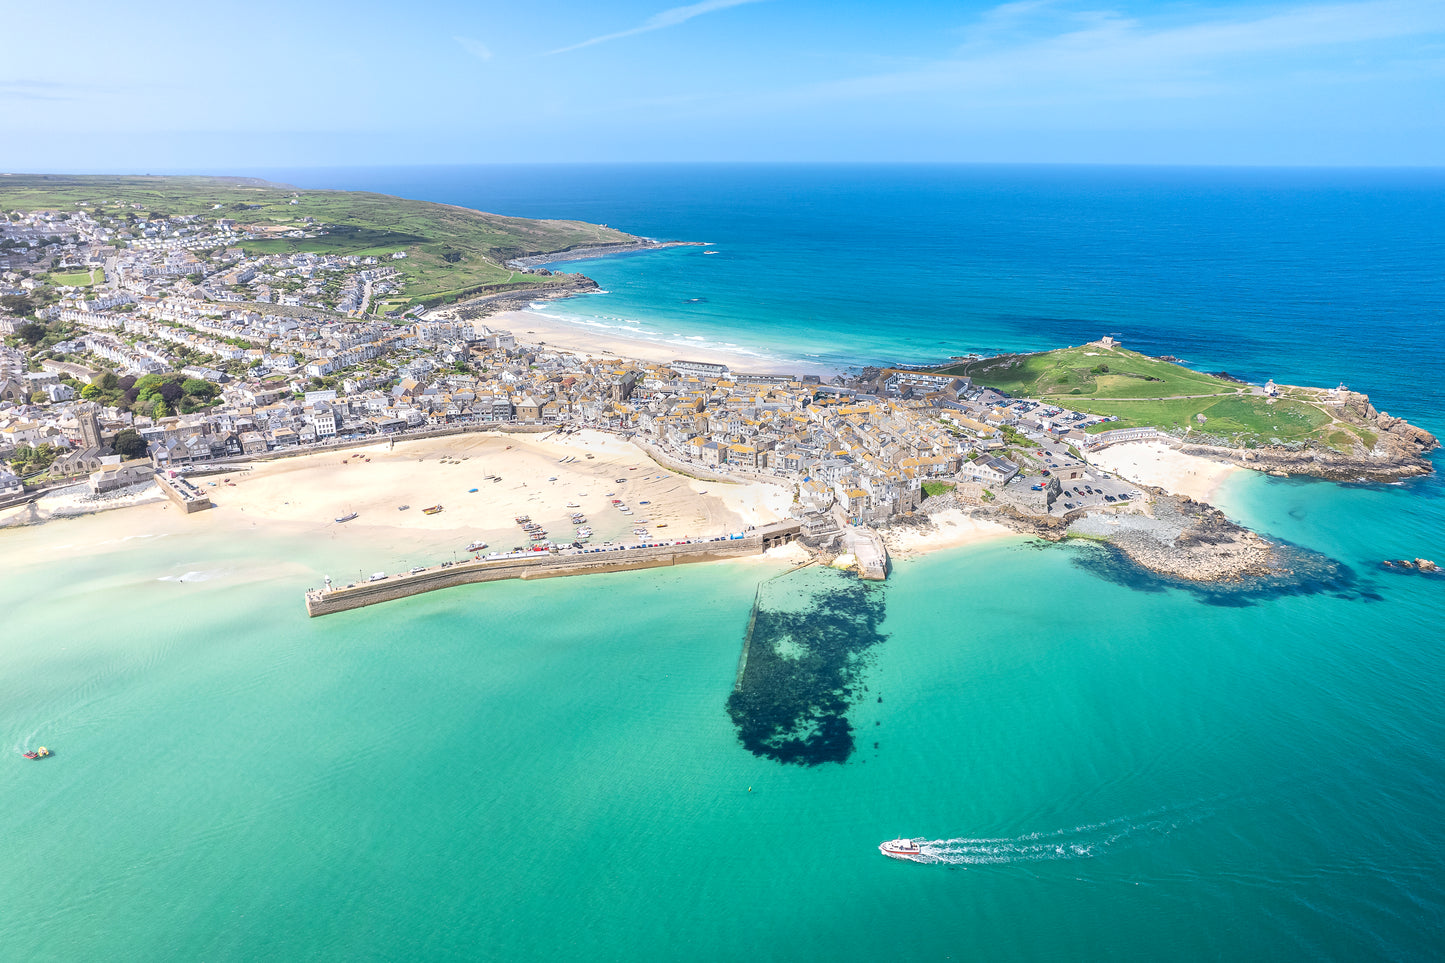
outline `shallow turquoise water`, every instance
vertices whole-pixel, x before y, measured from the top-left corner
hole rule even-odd
[[[887,635],[862,672],[868,691],[850,713],[859,749],[846,765],[786,766],[744,752],[725,709],[755,588],[778,569],[748,564],[468,587],[308,622],[299,603],[305,567],[338,562],[304,543],[278,546],[301,563],[284,577],[251,581],[237,546],[193,535],[154,539],[80,565],[67,561],[3,573],[7,603],[45,585],[66,584],[55,607],[20,605],[0,648],[0,676],[8,680],[0,734],[7,749],[48,741],[55,759],[7,766],[0,801],[12,820],[0,939],[25,959],[314,957],[340,959],[495,957],[862,959],[956,955],[1021,958],[1429,958],[1441,934],[1441,663],[1434,631],[1445,611],[1441,582],[1366,570],[1381,522],[1399,505],[1422,503],[1401,489],[1337,490],[1249,477],[1234,482],[1227,505],[1304,544],[1320,531],[1315,496],[1333,492],[1359,524],[1331,547],[1362,570],[1349,598],[1295,595],[1241,606],[1205,604],[1186,591],[1111,584],[1076,563],[1082,550],[1007,542],[900,563],[885,590]],[[961,865],[903,865],[878,856],[876,843],[901,833],[949,841]],[[96,613],[148,610],[167,617],[98,626]],[[201,583],[158,580],[195,569],[215,573]]]
[[[1445,938],[1444,579],[1381,571],[1380,558],[1444,556],[1445,490],[1437,477],[1403,486],[1341,486],[1249,475],[1231,479],[1217,501],[1236,519],[1345,563],[1350,576],[1323,592],[1258,598],[1192,592],[1098,563],[1097,549],[1007,541],[898,563],[883,592],[885,636],[854,666],[862,691],[848,713],[856,750],[844,765],[788,766],[746,752],[726,709],[758,584],[781,570],[748,563],[460,588],[317,620],[305,619],[301,591],[362,562],[321,541],[196,533],[94,546],[84,520],[0,536],[0,794],[8,823],[0,895],[0,957],[8,959],[816,959],[1435,959]],[[1428,428],[1443,423],[1438,334],[1438,189],[1320,184],[1259,183],[1228,173],[1181,198],[1168,182],[1035,186],[1007,179],[982,191],[1021,216],[988,218],[999,280],[977,264],[923,296],[888,301],[886,283],[840,297],[826,317],[778,330],[786,303],[735,296],[723,320],[734,341],[920,349],[929,331],[893,324],[936,303],[932,343],[1035,347],[1122,316],[1134,342],[1247,374],[1349,382]],[[797,171],[726,212],[726,177],[711,200],[679,173],[634,172],[613,183],[545,169],[512,186],[518,213],[587,217],[654,233],[690,237],[698,208],[760,234],[779,218],[796,220],[794,240],[823,237],[856,184],[843,177],[796,197]],[[927,837],[947,861],[916,866],[883,859],[876,844],[900,834]],[[645,258],[598,262],[660,314]],[[486,181],[416,175],[434,199],[469,202]],[[777,607],[811,605],[814,575],[768,583]],[[868,203],[924,206],[916,181],[900,181]],[[1130,238],[1152,195],[1159,225],[1141,253]],[[826,244],[814,260],[767,276],[827,279]],[[640,226],[597,211],[623,201],[654,220]],[[1095,246],[1071,261],[1051,260],[1072,233]],[[43,742],[58,754],[35,764],[17,754]],[[891,264],[880,249],[839,264]],[[1240,236],[1248,242],[1237,263],[1223,257]]]

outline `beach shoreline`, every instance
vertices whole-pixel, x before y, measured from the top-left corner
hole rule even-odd
[[[1088,455],[1091,464],[1141,485],[1161,489],[1171,494],[1186,496],[1200,502],[1211,503],[1221,487],[1228,479],[1249,470],[1236,465],[1195,454],[1188,454],[1159,441],[1137,441],[1116,444]]]
[[[726,365],[734,371],[758,374],[784,373],[798,375],[832,376],[842,372],[840,368],[819,363],[777,359],[705,344],[694,346],[686,341],[674,341],[627,334],[616,329],[569,321],[533,310],[507,310],[488,316],[485,322],[490,326],[510,330],[518,342],[594,357],[627,359],[662,364],[683,360]]]

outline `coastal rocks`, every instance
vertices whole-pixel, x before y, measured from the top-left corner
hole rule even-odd
[[[530,303],[541,300],[552,300],[597,290],[599,286],[595,281],[582,275],[569,275],[569,281],[481,295],[457,303],[438,313],[435,317],[454,316],[462,320],[476,320],[499,312],[524,308]]]
[[[1388,559],[1381,561],[1381,566],[1388,569],[1404,571],[1416,571],[1421,573],[1432,574],[1441,572],[1439,566],[1432,560],[1421,558],[1417,558],[1413,560],[1407,559],[1392,560]]]
[[[1374,450],[1368,451],[1359,446],[1351,453],[1319,448],[1294,449],[1279,447],[1252,449],[1237,449],[1214,446],[1186,445],[1180,449],[1183,453],[1213,458],[1280,477],[1292,475],[1308,476],[1337,481],[1364,481],[1389,482],[1430,474],[1434,468],[1423,455],[1435,447],[1434,436],[1415,428],[1421,434],[1404,441],[1397,435],[1382,435]]]
[[[577,247],[563,251],[526,256],[508,260],[505,265],[508,269],[525,271],[538,265],[575,260],[582,260],[611,255],[680,246],[705,246],[700,242],[678,241],[660,242],[644,238],[639,238],[632,241]]]
[[[1437,438],[1431,433],[1407,422],[1403,419],[1383,414],[1376,421],[1376,426],[1382,431],[1387,433],[1404,445],[1412,447],[1421,452],[1432,450],[1440,445]]]
[[[1105,538],[1139,567],[1158,574],[1194,582],[1230,582],[1276,574],[1282,566],[1272,543],[1229,520],[1220,510],[1187,497],[1161,496],[1156,497],[1152,516],[1120,515],[1105,519],[1110,527],[1101,531],[1098,526],[1083,522],[1071,526],[1071,534]]]

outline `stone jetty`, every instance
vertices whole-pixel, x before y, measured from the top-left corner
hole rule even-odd
[[[305,597],[308,616],[316,617],[458,585],[517,578],[528,579],[632,570],[761,554],[768,549],[792,542],[801,532],[801,524],[795,520],[756,528],[739,536],[597,550],[568,549],[555,552],[511,553],[505,556],[429,567],[413,572],[390,575],[377,580],[309,590]]]

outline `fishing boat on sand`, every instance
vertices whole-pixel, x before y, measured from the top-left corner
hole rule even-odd
[[[439,504],[425,508],[422,510],[424,514],[433,515],[442,512],[444,507],[440,504]]]
[[[358,517],[358,513],[352,512],[342,516],[334,518],[336,523],[345,523]]]

